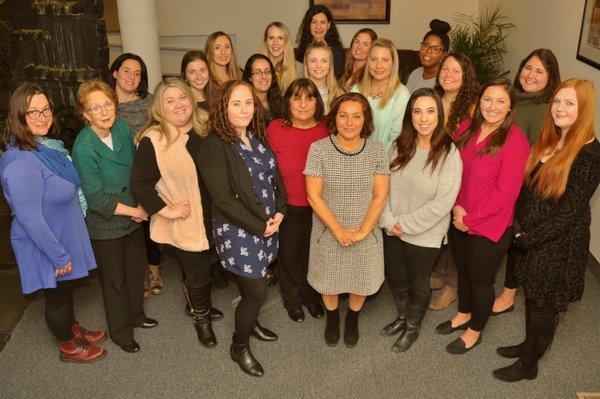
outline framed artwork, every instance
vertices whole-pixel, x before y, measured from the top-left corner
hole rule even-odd
[[[323,5],[328,7],[331,11],[335,19],[336,23],[361,24],[390,24],[390,6],[391,0],[309,0],[309,6],[318,5]]]
[[[586,0],[584,10],[582,21],[577,54],[576,58],[581,61],[600,69],[600,0]]]

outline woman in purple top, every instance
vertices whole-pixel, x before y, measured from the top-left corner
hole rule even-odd
[[[54,124],[52,107],[47,97],[40,87],[26,82],[16,89],[10,100],[5,140],[6,150],[0,159],[0,176],[3,192],[14,216],[11,228],[11,240],[20,273],[23,292],[27,294],[39,290],[44,290],[46,299],[45,313],[47,325],[59,342],[61,361],[90,362],[104,356],[106,351],[93,345],[107,337],[103,331],[89,331],[80,326],[74,317],[73,293],[80,279],[85,278],[96,265],[84,219],[86,204],[79,191],[80,179],[61,141],[46,136],[55,136],[58,130]]]
[[[459,149],[463,164],[462,183],[453,211],[453,227],[449,233],[452,246],[452,253],[458,269],[458,310],[455,316],[437,327],[437,332],[444,335],[460,330],[466,330],[461,337],[449,344],[446,349],[450,353],[463,354],[481,342],[481,333],[491,313],[494,300],[494,279],[498,268],[512,241],[512,222],[516,200],[523,182],[525,165],[529,154],[529,142],[519,127],[513,123],[514,116],[511,107],[514,103],[514,91],[507,79],[499,79],[488,83],[483,88],[473,120],[467,120],[455,131],[454,140]]]

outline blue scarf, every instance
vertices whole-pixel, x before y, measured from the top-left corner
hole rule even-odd
[[[78,198],[82,212],[85,216],[87,208],[87,203],[81,189],[81,181],[77,171],[72,163],[68,150],[64,146],[63,142],[59,140],[42,137],[36,137],[37,144],[36,149],[31,153],[37,158],[56,175],[72,183],[77,189]]]

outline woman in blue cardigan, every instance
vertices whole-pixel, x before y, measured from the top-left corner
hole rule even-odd
[[[107,321],[111,339],[125,351],[131,353],[139,351],[140,347],[134,339],[133,327],[151,328],[157,325],[156,321],[145,316],[143,305],[144,280],[146,255],[143,230],[140,223],[148,219],[148,214],[137,202],[130,188],[130,179],[135,151],[131,129],[127,122],[116,118],[116,93],[105,83],[95,78],[81,83],[77,94],[78,112],[86,124],[77,137],[73,147],[73,161],[81,177],[82,189],[88,204],[86,220],[94,251],[102,276],[101,280]]]
[[[59,343],[61,361],[88,363],[103,357],[107,352],[95,345],[106,337],[106,333],[101,331],[90,331],[80,326],[74,315],[73,291],[96,265],[84,219],[86,204],[80,191],[80,179],[61,141],[54,139],[58,132],[53,116],[53,109],[47,96],[37,84],[24,83],[15,90],[10,100],[5,139],[6,150],[0,159],[0,179],[4,195],[14,215],[11,228],[11,243],[15,253],[20,274],[23,293],[27,294],[40,290],[45,292],[45,317],[49,328]]]

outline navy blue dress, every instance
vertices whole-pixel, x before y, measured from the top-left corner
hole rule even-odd
[[[265,277],[267,267],[277,257],[278,245],[278,234],[267,237],[253,235],[244,229],[231,223],[224,223],[213,219],[213,231],[217,252],[222,266],[229,271],[241,276],[255,279]],[[276,212],[274,183],[275,179],[276,165],[275,157],[271,150],[254,137],[251,132],[248,132],[251,148],[246,145],[240,140],[236,145],[237,150],[247,166],[252,179],[256,198],[264,205],[266,214],[272,217]]]

